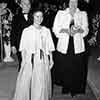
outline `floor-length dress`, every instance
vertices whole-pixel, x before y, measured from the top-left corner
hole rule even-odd
[[[20,72],[19,72],[16,84],[15,94],[13,100],[48,100],[51,96],[51,75],[50,71],[48,55],[49,51],[53,51],[54,49],[54,47],[50,32],[46,27],[42,27],[40,30],[36,29],[33,25],[24,30],[22,36],[20,46],[20,51],[25,50],[26,50],[26,58],[25,62],[21,68]],[[44,53],[43,54],[42,58],[40,58],[40,49],[42,49]],[[32,61],[32,55],[34,56],[33,60],[33,64]],[[41,35],[43,39],[41,41]]]

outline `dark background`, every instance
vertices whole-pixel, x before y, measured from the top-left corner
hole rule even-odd
[[[81,10],[86,10],[90,13],[95,13],[99,8],[100,6],[100,2],[99,4],[100,0],[90,0],[90,2],[88,3],[84,2],[84,0],[79,0],[79,8],[83,9]],[[31,0],[32,3],[40,2],[44,3],[42,2],[48,2],[52,4],[58,5],[63,3],[64,1],[68,2],[70,0]],[[12,11],[13,13],[16,9],[17,5],[15,4],[15,0],[7,0],[8,4],[8,6]]]

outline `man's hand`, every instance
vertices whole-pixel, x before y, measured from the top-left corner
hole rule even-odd
[[[16,54],[17,52],[17,50],[15,46],[11,47],[11,50],[13,54]]]
[[[60,33],[65,33],[69,34],[70,33],[69,29],[66,29],[64,28],[60,30]]]
[[[81,28],[79,29],[78,30],[79,33],[83,33],[85,31]]]
[[[73,36],[77,33],[83,33],[84,31],[82,28],[73,26],[71,28],[71,34],[70,32],[71,36]]]

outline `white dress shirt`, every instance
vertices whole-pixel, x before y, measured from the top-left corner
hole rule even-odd
[[[58,51],[64,54],[68,53],[67,52],[69,41],[69,35],[65,33],[60,33],[61,29],[69,29],[69,28],[72,18],[71,14],[70,16],[69,8],[65,9],[67,10],[59,10],[55,18],[53,26],[53,31],[57,38],[58,38],[57,49]],[[88,24],[87,13],[84,11],[80,11],[77,7],[77,9],[73,17],[75,25],[75,26],[79,26],[85,31],[82,33],[77,33],[73,36],[74,40],[74,48],[75,54],[81,53],[85,51],[85,47],[84,40],[83,38],[87,35],[89,30],[88,28]]]
[[[28,19],[28,14],[24,14],[24,17],[27,22]]]

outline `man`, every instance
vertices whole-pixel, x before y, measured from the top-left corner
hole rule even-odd
[[[20,7],[18,7],[16,15],[13,17],[12,25],[11,40],[12,52],[13,54],[17,54],[19,63],[19,65],[18,72],[20,69],[21,57],[21,53],[19,51],[19,45],[22,33],[23,29],[29,26],[31,23],[32,22],[29,17],[30,17],[29,10],[30,12],[30,6],[31,8],[30,3],[30,1],[28,0],[21,0],[20,5]]]
[[[89,29],[88,28],[88,19],[87,14],[85,11],[81,11],[78,7],[78,0],[70,0],[69,3],[69,7],[64,10],[60,10],[58,11],[54,21],[53,27],[53,31],[55,35],[58,39],[57,46],[57,51],[55,63],[56,63],[55,70],[55,82],[63,87],[62,89],[62,93],[65,94],[69,94],[69,92],[72,96],[72,97],[79,94],[85,94],[86,85],[87,79],[87,65],[85,60],[84,59],[86,55],[86,51],[84,39],[88,34]]]

